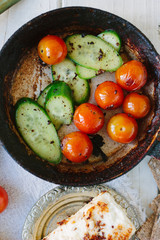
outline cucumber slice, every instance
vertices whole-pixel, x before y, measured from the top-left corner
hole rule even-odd
[[[115,50],[119,52],[121,47],[121,40],[118,34],[113,30],[107,30],[103,32],[98,35],[98,37],[99,37],[105,41],[111,44],[115,49]]]
[[[52,86],[54,84],[52,83],[48,85],[42,92],[39,96],[37,100],[37,103],[44,108],[45,107],[45,103],[46,97],[48,93],[48,92]]]
[[[64,61],[58,64],[54,65],[53,64],[51,68],[52,70],[52,75],[54,80],[57,80],[66,82],[69,86],[71,88],[75,105],[79,105],[89,100],[90,92],[90,87],[88,81],[84,79],[79,78],[77,75],[76,70],[76,66],[71,60],[66,58]]]
[[[84,35],[77,34],[71,36],[66,39],[66,43],[68,51],[68,54],[69,58],[73,60],[74,62],[87,68],[90,68],[96,70],[112,71],[116,71],[122,64],[123,63],[122,59],[116,50],[109,44],[100,38],[92,35],[88,35],[84,36]]]
[[[98,71],[91,69],[86,68],[81,66],[82,65],[77,65],[76,68],[76,72],[80,78],[86,79],[90,79],[96,76],[97,74],[98,76]]]
[[[35,101],[29,98],[21,98],[16,104],[16,108],[15,117],[17,128],[23,138],[28,145],[37,155],[43,159],[56,164],[60,162],[62,156],[60,146],[60,141],[55,128],[50,119],[47,115],[43,108],[38,105]]]
[[[69,124],[71,123],[74,111],[74,106],[71,93],[71,90],[68,85],[64,82],[59,81],[55,81],[49,91],[46,98],[45,108],[52,122],[57,130],[61,127],[62,124]]]

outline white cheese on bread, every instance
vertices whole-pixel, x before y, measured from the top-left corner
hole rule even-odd
[[[127,216],[125,210],[118,204],[116,202],[112,195],[106,191],[102,192],[91,201],[82,208],[75,214],[59,223],[59,225],[56,229],[43,239],[44,240],[102,240],[106,239],[109,240],[129,240],[136,230],[133,224]]]

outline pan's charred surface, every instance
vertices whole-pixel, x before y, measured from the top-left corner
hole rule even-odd
[[[0,54],[0,119],[0,136],[5,148],[18,163],[27,170],[36,175],[44,179],[58,184],[69,185],[86,185],[97,184],[111,180],[127,172],[140,162],[153,143],[158,133],[160,124],[160,57],[155,50],[153,46],[145,36],[136,28],[131,24],[124,20],[112,14],[96,9],[80,7],[74,7],[70,8],[64,8],[46,13],[36,18],[29,22],[17,31],[8,41],[3,48]],[[64,38],[75,33],[80,33],[96,35],[107,29],[114,29],[120,36],[122,40],[122,50],[121,54],[124,61],[133,58],[137,59],[144,63],[147,69],[148,77],[147,83],[142,90],[151,99],[152,108],[149,114],[143,120],[139,121],[139,134],[136,140],[129,144],[119,144],[109,139],[104,128],[96,135],[90,137],[94,146],[94,150],[92,155],[89,160],[82,164],[72,164],[64,158],[60,164],[55,166],[37,157],[26,145],[19,135],[16,129],[14,119],[14,106],[18,99],[22,97],[29,97],[36,99],[41,91],[52,81],[50,66],[44,64],[40,60],[37,53],[37,45],[40,39],[48,34],[53,34]],[[114,81],[114,73],[103,73],[90,82],[91,90],[90,102],[94,103],[93,97],[96,86],[103,81],[110,79]],[[58,133],[61,140],[66,133],[77,129],[73,125],[69,126],[63,126]],[[106,122],[115,112],[122,112],[121,107],[120,109],[107,111],[106,116],[104,112]]]

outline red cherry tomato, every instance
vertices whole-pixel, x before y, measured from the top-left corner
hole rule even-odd
[[[97,106],[90,103],[83,103],[75,110],[74,117],[73,116],[74,123],[79,130],[88,134],[93,134],[97,132],[103,127],[104,123],[104,117],[103,113],[100,108],[97,107]]]
[[[48,64],[57,64],[63,61],[67,54],[67,48],[65,43],[60,37],[53,35],[48,35],[41,39],[38,45],[38,53],[41,60]]]
[[[131,60],[133,61],[130,61],[121,66],[116,72],[116,75],[115,75],[117,83],[123,88],[129,91],[135,90],[139,89],[144,86],[147,80],[147,72],[145,66],[140,62],[135,60]]]
[[[124,143],[128,143],[134,140],[137,135],[138,130],[138,126],[136,120],[133,118],[128,116],[128,115],[124,113],[120,113],[115,115],[109,120],[109,121],[107,125],[107,132],[110,138],[115,141],[117,142]]]
[[[96,88],[95,95],[95,99],[97,103],[101,108],[106,109],[114,109],[119,107],[122,103],[124,98],[123,91],[119,85],[111,81],[106,81],[102,83]]]
[[[73,162],[78,163],[80,163],[86,161],[90,156],[93,150],[93,146],[91,141],[88,136],[84,133],[77,131],[69,134],[64,137],[61,144],[62,148],[62,152],[66,158]]]
[[[8,204],[8,195],[4,188],[3,189],[0,185],[0,213],[4,211],[6,208]]]
[[[148,97],[144,95],[139,94],[135,92],[128,94],[125,98],[123,104],[123,108],[124,112],[129,114],[138,119],[138,118],[142,118],[146,116],[148,113],[150,109],[150,101]]]

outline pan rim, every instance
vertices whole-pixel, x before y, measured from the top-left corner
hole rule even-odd
[[[81,11],[79,10],[88,11],[97,11],[104,14],[109,15],[122,20],[123,22],[128,24],[134,28],[137,32],[149,45],[152,50],[154,57],[157,58],[157,67],[155,64],[155,68],[156,68],[158,72],[158,66],[160,66],[160,58],[152,43],[150,41],[141,31],[132,24],[124,19],[111,13],[99,9],[87,7],[64,7],[66,8],[61,8],[49,11],[38,16],[32,19],[26,23],[15,32],[8,40],[4,45],[1,50],[0,55],[0,63],[3,56],[3,55],[8,47],[12,42],[19,32],[23,31],[30,26],[35,24],[40,19],[45,17],[56,12],[57,14],[60,13],[62,14],[63,12],[72,10]],[[36,170],[31,169],[21,162],[21,160],[16,154],[16,152],[11,152],[9,147],[7,138],[3,135],[2,135],[0,130],[0,137],[2,144],[5,149],[14,160],[21,166],[26,170],[35,175],[43,179],[48,181],[53,182],[56,184],[61,184],[69,186],[80,186],[98,184],[102,183],[107,182],[120,176],[128,172],[140,162],[146,153],[146,151],[143,152],[143,153],[135,165],[130,166],[127,170],[122,173],[120,172],[115,176],[107,180],[107,176],[102,178],[99,176],[93,181],[88,182],[89,178],[88,176],[85,176],[86,182],[67,182],[66,179],[66,175],[65,173],[61,180],[57,178],[56,174],[54,171],[55,176],[54,181],[51,177],[44,176],[34,171]],[[156,136],[160,130],[160,113],[160,106],[156,111],[154,119],[156,123],[153,130],[152,135],[150,132],[148,138],[154,139],[155,141]],[[150,141],[148,140],[146,149],[149,150],[152,145],[154,141]],[[159,96],[160,96],[160,87],[156,89],[158,97]],[[4,122],[0,113],[0,123]],[[160,79],[160,73],[158,73],[158,79]],[[1,72],[0,71],[0,76],[3,80],[3,76],[1,76]],[[141,143],[142,145],[145,143]]]

